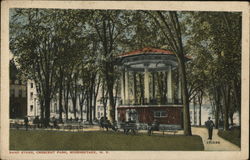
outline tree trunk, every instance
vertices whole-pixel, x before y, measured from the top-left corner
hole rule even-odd
[[[223,103],[223,107],[224,119],[224,130],[228,130],[229,128],[229,121],[228,123],[229,117],[229,112],[230,96],[230,89],[228,84],[224,84],[224,87],[222,87]]]
[[[214,95],[215,95],[215,101],[216,105],[215,103],[216,108],[215,119],[215,128],[218,129],[219,125],[219,114],[221,103],[220,105],[220,100],[221,96],[219,87],[216,87]]]
[[[62,94],[63,90],[63,74],[61,69],[60,70],[59,86],[59,121],[62,122],[62,114],[63,110],[62,99],[63,94],[62,96],[63,92]]]
[[[239,109],[239,124],[240,128],[239,126],[240,129],[239,136],[237,137],[241,138],[241,106]]]
[[[102,101],[104,109],[104,116],[105,120],[107,117],[106,113],[107,99],[107,91],[105,95],[104,83],[105,84],[103,81],[102,88]]]
[[[94,120],[96,120],[97,119],[96,114],[96,105],[97,97],[99,92],[100,84],[101,80],[100,77],[96,77],[98,78],[97,86],[95,85],[94,86],[94,90],[92,91],[94,91],[93,95],[94,97],[93,106]],[[96,83],[95,79],[94,78],[95,83]]]
[[[73,111],[74,117],[75,120],[77,116],[76,115],[76,97],[73,98],[72,96]]]
[[[106,120],[107,117],[107,113],[106,115],[107,111],[106,110],[107,106],[107,102],[104,102],[104,117]],[[105,101],[105,100],[104,99],[104,101]]]
[[[91,112],[93,112],[92,108],[93,94],[92,89],[91,89],[90,88],[89,97],[89,123],[92,124],[93,116],[92,118],[93,113]],[[92,88],[92,85],[91,87]]]
[[[109,87],[110,88],[108,91],[109,97],[109,104],[111,108],[110,111],[111,122],[114,122],[115,120],[115,104],[113,94],[113,87]],[[109,85],[111,85],[110,83]],[[112,91],[111,89],[112,88]]]
[[[193,97],[193,125],[195,125],[196,116],[195,111],[196,113],[195,107],[196,109],[196,97]]]
[[[94,93],[93,99],[94,97],[93,104],[93,119],[96,120],[97,119],[96,114],[96,104],[97,98]]]
[[[241,97],[241,93],[240,88],[241,90],[240,83],[237,83],[237,79],[236,79],[234,80],[233,81],[233,91],[235,99],[236,104],[238,109],[239,115],[239,124],[240,128],[239,139],[241,136],[241,99],[240,101]]]
[[[83,103],[80,107],[80,116],[82,118],[80,118],[82,122],[83,118],[83,112],[82,114],[83,110]]]
[[[187,86],[186,71],[184,60],[184,56],[182,57],[177,57],[178,61],[179,61],[181,77],[182,90],[183,104],[184,126],[184,135],[190,136],[192,135],[190,121],[189,103],[189,99]]]
[[[220,106],[216,105],[216,109],[215,113],[216,111],[215,116],[215,128],[218,129],[219,125],[219,107]]]
[[[45,126],[48,126],[49,125],[50,115],[50,102],[51,100],[49,96],[45,95]]]
[[[65,112],[66,122],[68,119],[68,96],[67,94],[65,101],[65,105],[64,103],[65,107]]]
[[[83,90],[80,91],[82,92],[80,96],[79,94],[78,100],[79,98],[80,112],[80,118],[82,122],[83,119],[83,107],[85,99],[85,93],[84,95],[85,91]]]
[[[233,117],[234,113],[232,111],[229,115],[230,123],[232,127],[234,123],[233,121]]]
[[[201,123],[201,114],[202,116],[201,112],[202,108],[200,103],[199,106],[199,126],[203,125]]]
[[[76,107],[77,103],[77,91],[78,93],[77,86],[78,88],[77,83],[77,79],[76,75],[75,78],[74,81],[75,79],[74,92],[74,99],[75,97],[73,105],[74,107],[74,116],[76,120],[77,116],[76,114],[77,112],[77,107],[76,109],[77,105]]]
[[[221,119],[224,120],[224,118],[223,107],[221,103],[220,108]]]
[[[50,115],[50,109],[51,93],[51,89],[49,85],[49,78],[46,74],[45,79],[45,93],[44,91],[45,95],[44,93],[45,108],[45,126],[49,125]]]
[[[90,120],[89,115],[89,102],[90,104],[89,99],[89,92],[88,94],[89,90],[86,95],[87,95],[87,99],[86,97],[87,102],[86,109],[86,113],[87,121],[89,121]]]
[[[202,90],[198,91],[200,92],[198,95],[199,111],[199,126],[201,126],[201,113],[202,107],[203,95],[203,91]]]
[[[44,100],[40,100],[41,114],[40,112],[41,116],[42,121],[45,117],[44,116]]]
[[[114,68],[113,64],[109,62],[109,64],[107,61],[106,66],[106,70],[105,75],[106,79],[107,87],[109,98],[109,104],[111,108],[110,111],[110,117],[111,117],[110,121],[113,122],[115,121],[115,105],[113,92],[114,78]]]
[[[91,79],[89,89],[89,121],[91,125],[93,121],[93,102],[95,95],[95,76],[96,78],[95,74],[91,74]]]
[[[92,111],[93,113],[92,108],[92,102],[91,104],[92,100],[92,96],[89,97],[91,97],[89,101],[90,101],[89,106],[90,104],[89,109],[89,123],[92,124],[93,117],[92,116]]]
[[[66,120],[68,120],[68,106],[69,92],[69,82],[67,82],[65,91],[64,102],[65,112],[66,116]]]

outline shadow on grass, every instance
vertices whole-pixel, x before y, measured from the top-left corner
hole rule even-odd
[[[103,131],[87,132],[62,132],[39,130],[26,131],[24,130],[14,130],[10,129],[10,150],[117,150],[140,151],[179,151],[197,151],[204,150],[204,148],[201,137],[197,136],[171,135],[156,135],[150,136],[141,133],[136,135],[126,135],[120,132],[107,132]]]

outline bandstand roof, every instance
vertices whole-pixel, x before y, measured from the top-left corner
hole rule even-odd
[[[171,69],[169,68],[174,68],[178,66],[176,55],[172,52],[168,50],[159,49],[151,48],[144,48],[139,50],[138,50],[121,54],[120,56],[119,54],[119,65],[120,65],[129,70],[142,72],[146,68],[150,71],[165,71]],[[187,58],[186,56],[186,60],[189,60],[188,56]]]

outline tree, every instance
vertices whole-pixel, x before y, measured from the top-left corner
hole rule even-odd
[[[227,130],[228,128],[228,117],[230,110],[231,101],[230,95],[237,93],[236,99],[239,100],[240,98],[240,92],[236,90],[233,86],[234,83],[237,83],[240,89],[240,73],[241,33],[241,17],[240,13],[236,13],[214,12],[213,13],[207,12],[194,12],[190,13],[191,17],[187,18],[190,22],[190,39],[189,41],[191,45],[196,46],[196,48],[193,47],[192,52],[201,49],[205,51],[205,56],[209,65],[205,69],[207,82],[211,82],[206,84],[206,88],[212,96],[213,101],[215,101],[216,109],[215,115],[216,119],[216,124],[218,124],[219,111],[221,108],[223,112],[224,124],[224,129]],[[240,111],[240,104],[238,104],[236,108]],[[200,58],[200,55],[196,56]]]
[[[164,36],[168,43],[168,45],[171,51],[173,51],[176,56],[178,63],[181,77],[182,91],[183,109],[184,115],[183,113],[184,119],[184,134],[187,135],[192,135],[191,128],[190,120],[189,105],[189,100],[187,84],[186,70],[186,66],[185,64],[186,60],[185,53],[182,40],[181,23],[180,23],[178,15],[176,11],[171,11],[167,12],[157,11],[156,13],[148,12],[147,13],[153,18],[155,22],[160,28]]]
[[[81,32],[81,28],[83,24],[80,24],[78,20],[79,19],[78,14],[78,10],[74,11],[72,10],[56,10],[56,13],[61,16],[57,20],[56,32],[58,39],[58,51],[60,54],[59,58],[58,56],[57,71],[57,76],[59,103],[59,119],[62,120],[63,104],[62,105],[63,95],[63,90],[67,90],[68,94],[70,90],[71,91],[71,95],[73,94],[73,104],[76,104],[76,98],[72,92],[72,84],[76,81],[72,81],[70,76],[69,73],[76,73],[72,71],[74,67],[72,68],[79,59],[80,58],[79,56],[82,52],[83,47],[82,46],[86,44],[86,42],[84,38],[84,36]],[[68,109],[66,109],[68,104],[67,103],[65,107],[66,113],[66,117],[68,117]],[[64,83],[65,77],[68,77],[68,81],[65,85]],[[68,103],[68,100],[65,101]],[[68,97],[70,96],[67,96],[64,98]]]
[[[94,114],[93,117],[95,121],[97,119],[96,114],[96,106],[97,98],[99,91],[101,83],[101,79],[99,74],[97,74],[95,81],[96,82],[94,86],[93,101],[93,112]]]
[[[116,78],[115,73],[115,53],[116,55],[115,49],[117,46],[118,39],[120,39],[125,36],[126,36],[126,30],[129,27],[131,20],[129,16],[129,12],[124,12],[117,10],[105,10],[101,11],[93,11],[91,19],[90,24],[95,30],[97,34],[101,49],[99,50],[102,52],[102,56],[100,60],[101,70],[106,81],[109,100],[109,104],[111,108],[110,113],[112,120],[111,118],[112,123],[115,119],[115,99],[113,90],[114,88],[114,83]]]
[[[199,126],[201,126],[201,113],[202,107],[203,97],[206,91],[206,86],[208,86],[211,82],[207,74],[207,68],[209,67],[210,63],[208,63],[211,59],[208,52],[204,49],[204,47],[197,45],[195,40],[191,40],[186,44],[186,49],[188,53],[191,53],[192,57],[192,61],[188,64],[187,69],[188,74],[187,77],[188,81],[189,99],[190,103],[191,101],[191,100],[196,98],[198,100],[199,108]]]
[[[43,117],[43,110],[45,110],[45,119],[47,120],[47,124],[50,117],[50,102],[52,98],[56,88],[55,77],[55,68],[58,56],[57,39],[55,32],[56,20],[50,17],[56,17],[54,11],[45,9],[41,10],[35,9],[16,9],[12,18],[11,17],[10,26],[11,30],[10,35],[10,48],[12,52],[15,56],[18,63],[23,74],[28,78],[35,81],[36,86],[39,97],[42,110],[42,119]],[[17,21],[21,19],[24,21]]]
[[[71,68],[72,60],[78,59],[78,54],[81,53],[82,43],[76,43],[79,42],[83,42],[83,35],[78,32],[82,32],[80,28],[82,24],[79,22],[76,16],[77,11],[69,10],[41,9],[16,9],[12,11],[12,15],[10,23],[10,48],[16,59],[24,76],[27,78],[35,81],[37,91],[41,107],[41,117],[44,118],[44,113],[47,124],[50,117],[50,102],[53,97],[57,96],[56,92],[59,90],[59,102],[60,120],[62,117],[62,92],[63,80],[67,79],[66,85],[69,90],[70,88],[70,76],[63,73],[69,73],[68,68]],[[65,98],[68,98],[68,91],[67,92]],[[67,113],[67,106],[64,107]]]

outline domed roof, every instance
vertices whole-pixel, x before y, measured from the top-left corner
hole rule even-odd
[[[128,70],[137,71],[142,71],[146,68],[150,71],[162,71],[167,70],[171,67],[173,68],[177,66],[178,65],[176,55],[172,52],[168,50],[159,49],[151,48],[144,48],[138,50],[121,54],[118,57],[119,64],[118,65],[122,66],[128,69]],[[191,58],[186,57],[186,60],[188,60]]]
[[[174,55],[174,53],[168,50],[159,49],[151,48],[144,48],[134,51],[129,52],[121,54],[121,55],[118,56],[120,57],[124,57],[137,55],[144,54],[163,54]]]

